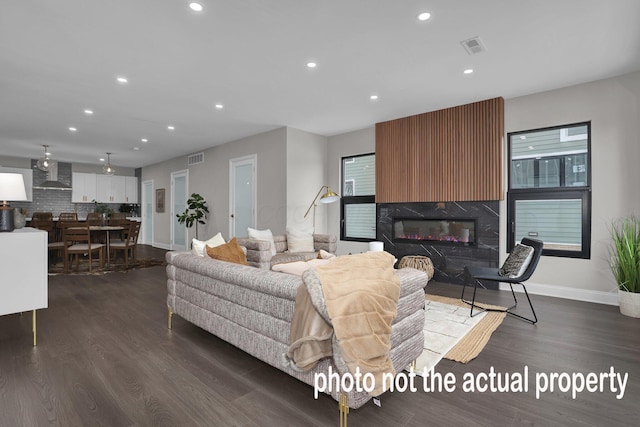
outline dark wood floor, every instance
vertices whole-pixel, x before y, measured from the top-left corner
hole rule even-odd
[[[338,424],[337,403],[326,396],[313,400],[313,389],[175,316],[172,331],[166,328],[166,280],[163,266],[97,276],[50,276],[49,281],[49,308],[38,313],[38,347],[31,347],[31,315],[0,316],[0,426],[199,426],[329,426]],[[456,392],[424,393],[420,382],[417,393],[388,393],[383,396],[381,409],[371,403],[349,413],[350,426],[585,426],[640,426],[640,320],[623,317],[615,307],[533,296],[540,321],[535,327],[509,316],[494,334],[481,356],[466,365],[443,360],[436,371],[456,375]],[[610,391],[580,394],[573,400],[569,392],[549,391],[536,400],[534,386],[536,373],[609,372],[610,368],[629,375],[625,397],[619,401]],[[465,373],[488,373],[493,366],[498,373],[522,372],[525,366],[529,367],[530,387],[529,393],[465,393],[461,389]],[[453,285],[430,283],[429,293],[457,296],[460,288]],[[146,247],[139,255],[163,257],[163,251]]]

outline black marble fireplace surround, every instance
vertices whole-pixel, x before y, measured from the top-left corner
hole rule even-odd
[[[464,282],[464,267],[468,265],[491,267],[496,267],[499,262],[499,201],[466,201],[458,202],[382,203],[377,205],[377,240],[384,242],[385,250],[393,254],[399,259],[406,255],[422,255],[430,257],[435,267],[434,280],[460,284]],[[405,222],[413,225],[411,219],[428,219],[442,222],[444,229],[448,231],[446,223],[452,224],[457,222],[474,220],[475,234],[470,242],[411,240],[406,238],[408,233],[398,232],[394,239],[394,223],[396,223],[396,232],[400,220],[410,220]]]

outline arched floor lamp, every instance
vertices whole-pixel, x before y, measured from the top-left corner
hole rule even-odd
[[[320,198],[319,202],[325,204],[329,204],[335,202],[340,199],[340,195],[332,191],[329,186],[323,185],[318,192],[306,212],[303,218],[306,218],[313,207],[313,231],[315,234],[315,211],[317,206],[316,202],[320,196]],[[328,190],[321,196],[320,195],[325,188]]]

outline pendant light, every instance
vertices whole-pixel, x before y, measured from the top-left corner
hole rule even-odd
[[[114,175],[115,171],[110,162],[110,154],[112,153],[106,153],[108,157],[107,159],[107,163],[104,165],[102,169],[104,174],[107,175]]]
[[[38,159],[37,164],[38,169],[47,172],[55,162],[49,158],[50,153],[48,151],[48,145],[43,145],[44,149],[44,157]]]

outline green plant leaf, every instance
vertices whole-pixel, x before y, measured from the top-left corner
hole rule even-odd
[[[610,230],[612,241],[612,245],[610,251],[610,266],[619,288],[628,292],[640,293],[640,217],[634,216],[631,216],[617,220],[613,223]]]

